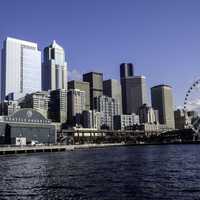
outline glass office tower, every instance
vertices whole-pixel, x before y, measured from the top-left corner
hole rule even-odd
[[[58,45],[54,39],[53,43],[44,49],[44,62],[42,68],[42,89],[45,90],[68,89],[67,88],[67,64],[65,58],[65,51],[59,44]]]
[[[7,37],[5,41],[4,40],[4,45],[2,51],[1,79],[1,101],[8,99],[17,99],[26,95],[24,94],[35,92],[41,90],[41,52],[39,51],[36,43],[34,43],[13,38]]]

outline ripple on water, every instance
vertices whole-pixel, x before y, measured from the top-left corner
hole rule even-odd
[[[78,199],[99,200],[106,199],[110,200],[127,199],[165,199],[169,200],[180,199],[198,199],[200,196],[200,173],[200,156],[198,152],[200,151],[200,145],[177,145],[151,146],[129,147],[120,147],[70,152],[34,154],[15,156],[2,156],[0,164],[0,176],[1,180],[0,189],[0,199]]]

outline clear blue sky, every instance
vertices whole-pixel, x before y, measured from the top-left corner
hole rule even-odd
[[[32,41],[37,42],[41,50],[55,39],[60,44],[65,48],[68,65],[70,71],[75,69],[80,72],[99,71],[104,73],[104,78],[119,78],[119,64],[123,62],[133,62],[135,65],[135,70],[138,75],[145,75],[147,79],[148,88],[160,83],[169,84],[173,87],[174,99],[176,106],[182,105],[186,91],[193,81],[200,76],[200,0],[0,0],[0,41],[1,45],[6,36],[10,36]]]

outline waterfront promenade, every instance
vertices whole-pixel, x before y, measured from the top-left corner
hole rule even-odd
[[[68,151],[78,149],[96,148],[99,148],[113,146],[120,146],[125,144],[123,143],[110,143],[108,144],[86,144],[68,145],[53,145],[29,146],[8,146],[0,147],[0,155],[12,154],[29,153],[34,153],[49,152],[53,152]]]

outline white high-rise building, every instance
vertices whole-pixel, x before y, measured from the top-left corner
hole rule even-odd
[[[65,60],[65,52],[63,48],[59,45],[57,44],[55,40],[54,40],[52,44],[44,49],[44,62],[42,68],[42,89],[45,90],[68,89],[67,88],[67,64]]]
[[[115,99],[110,97],[104,96],[99,96],[94,98],[94,108],[99,112],[101,112],[101,125],[102,129],[106,128],[107,129],[113,129],[113,117],[120,114],[120,106],[119,102]]]
[[[28,93],[37,92],[35,91],[41,90],[41,53],[38,49],[38,47],[36,43],[21,40],[9,37],[8,36],[4,42],[4,45],[2,51],[1,79],[1,101],[3,101],[7,95],[9,99],[17,99],[23,96]]]

